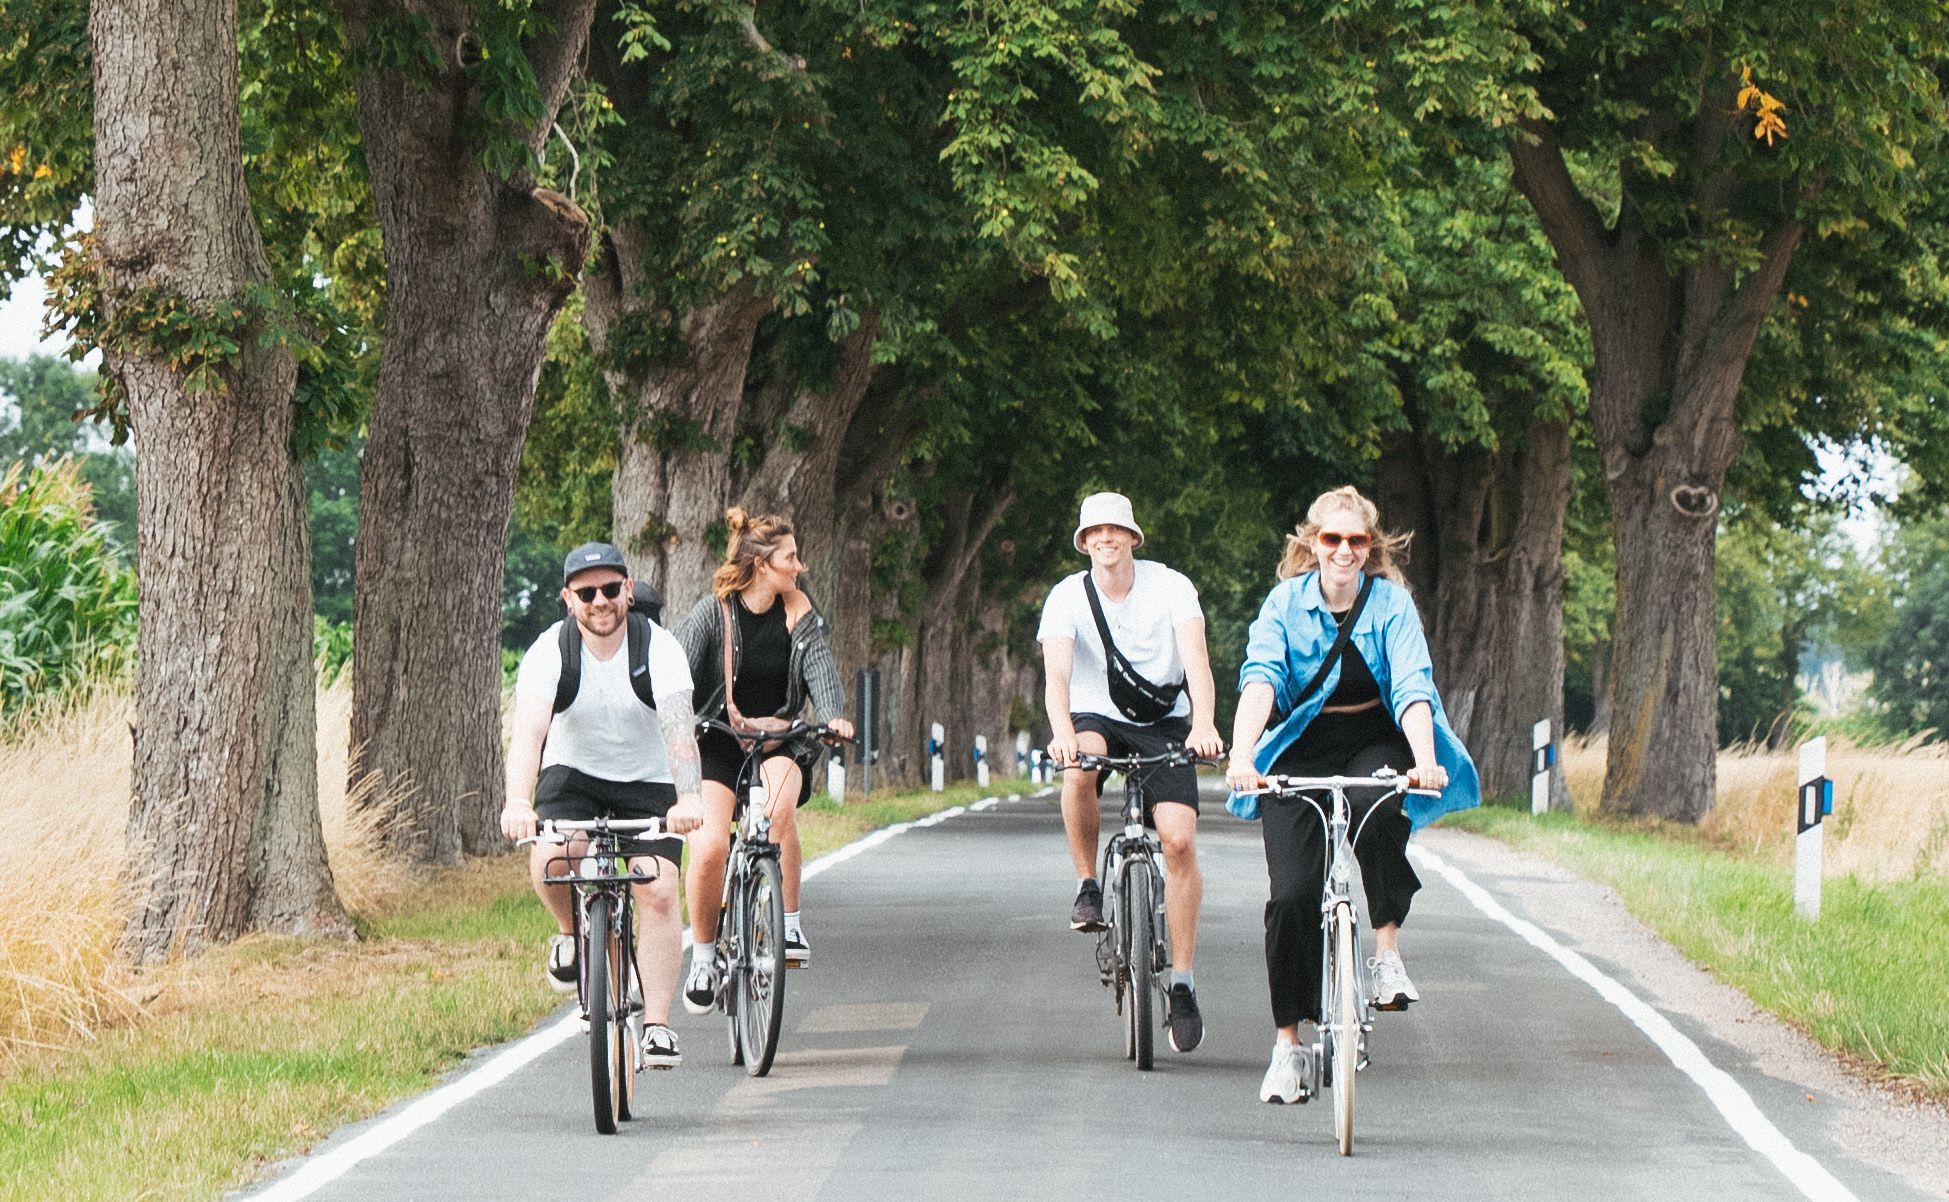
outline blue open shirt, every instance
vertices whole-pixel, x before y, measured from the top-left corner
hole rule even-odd
[[[1378,577],[1350,636],[1350,648],[1359,651],[1374,676],[1383,703],[1399,726],[1403,712],[1414,702],[1426,701],[1432,709],[1437,757],[1450,779],[1440,798],[1408,795],[1404,810],[1417,830],[1446,813],[1480,804],[1480,780],[1467,750],[1450,726],[1433,681],[1431,661],[1419,616],[1408,590]],[[1313,677],[1337,638],[1338,626],[1321,593],[1316,571],[1283,581],[1270,592],[1250,628],[1246,656],[1239,675],[1240,690],[1253,681],[1271,684],[1275,698],[1274,712],[1287,715],[1261,735],[1252,758],[1256,769],[1264,774],[1298,738],[1324,706],[1339,681],[1341,667],[1337,663],[1314,694],[1295,707],[1295,697]],[[1259,817],[1259,797],[1232,795],[1227,808],[1242,819]]]

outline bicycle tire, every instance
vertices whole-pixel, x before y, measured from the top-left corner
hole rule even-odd
[[[1333,967],[1333,1077],[1335,1134],[1341,1156],[1352,1155],[1355,1087],[1360,1037],[1360,1015],[1353,925],[1350,907],[1342,901],[1333,908],[1331,921],[1335,956]]]
[[[1154,1066],[1155,1022],[1153,883],[1147,860],[1137,855],[1126,858],[1123,868],[1121,919],[1127,924],[1130,1004],[1128,1021],[1134,1060],[1139,1071],[1150,1071]]]
[[[623,1121],[631,1120],[636,1096],[637,1077],[642,1067],[642,1045],[645,1023],[642,992],[639,971],[635,956],[633,904],[626,893],[618,906],[619,912],[612,961],[616,966],[611,975],[613,985],[612,996],[623,998],[623,1010],[616,1020],[617,1042],[616,1055],[620,1093],[617,1106],[617,1118]]]
[[[727,868],[728,873],[737,874],[730,877],[726,903],[719,918],[719,943],[729,942],[726,955],[726,969],[720,980],[718,1000],[726,1019],[727,1044],[730,1062],[733,1066],[743,1066],[746,1062],[740,1029],[738,998],[741,993],[744,956],[740,942],[744,926],[745,894],[739,879],[742,875],[742,857],[733,857]]]
[[[615,1079],[614,1026],[611,1020],[612,1003],[609,947],[611,899],[599,894],[589,900],[585,921],[583,947],[587,989],[586,1005],[589,1028],[589,1053],[594,1124],[598,1133],[607,1135],[616,1133],[618,1092]]]
[[[782,1021],[786,972],[781,869],[776,857],[756,856],[750,863],[741,933],[744,967],[741,996],[737,1000],[746,1072],[755,1078],[768,1074],[776,1053]]]

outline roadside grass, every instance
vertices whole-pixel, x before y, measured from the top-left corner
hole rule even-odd
[[[327,1133],[436,1082],[474,1050],[519,1036],[562,1003],[540,978],[540,950],[551,927],[529,891],[521,857],[502,857],[432,872],[402,868],[381,855],[349,815],[341,787],[350,690],[337,686],[320,692],[321,804],[334,872],[362,937],[354,944],[256,936],[185,962],[138,973],[113,960],[116,879],[128,796],[127,698],[97,697],[0,746],[0,819],[20,835],[0,856],[0,1195],[207,1200],[248,1181],[275,1162],[307,1150]],[[800,821],[808,861],[873,829],[976,799],[981,792],[960,786],[945,793],[882,794],[838,809],[816,797]],[[1022,787],[1004,780],[990,794]]]
[[[1820,921],[1805,923],[1793,911],[1793,868],[1766,849],[1729,850],[1712,834],[1557,814],[1533,818],[1524,807],[1487,806],[1447,817],[1443,823],[1482,833],[1539,854],[1615,889],[1631,911],[1689,958],[1818,1041],[1909,1091],[1949,1102],[1949,941],[1942,937],[1949,910],[1949,877],[1916,874],[1900,880],[1864,880],[1852,874],[1825,877]]]

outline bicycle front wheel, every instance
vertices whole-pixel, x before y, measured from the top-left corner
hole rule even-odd
[[[768,1074],[776,1052],[782,1020],[786,966],[781,872],[777,859],[765,855],[751,861],[740,933],[744,963],[738,1007],[739,1031],[747,1072],[756,1078]]]
[[[604,1135],[617,1132],[617,1110],[621,1095],[616,1073],[615,1026],[612,1020],[613,1007],[627,1004],[614,994],[610,897],[598,895],[589,901],[583,933],[589,1031],[589,1057],[595,1130]]]
[[[1126,933],[1130,998],[1127,1042],[1138,1070],[1149,1071],[1153,1068],[1155,1034],[1154,1011],[1155,928],[1153,922],[1153,882],[1147,859],[1132,855],[1123,862],[1118,921]]]
[[[1345,1157],[1352,1153],[1355,1086],[1361,1031],[1353,918],[1350,907],[1343,901],[1334,907],[1331,918],[1334,958],[1333,967],[1332,1005],[1334,1122],[1339,1151]]]
[[[636,1094],[637,1075],[641,1067],[644,1024],[643,997],[635,954],[633,906],[626,894],[618,903],[619,912],[609,958],[611,963],[611,997],[617,999],[613,1024],[616,1034],[614,1054],[618,1095],[616,1109],[618,1120],[631,1120]]]

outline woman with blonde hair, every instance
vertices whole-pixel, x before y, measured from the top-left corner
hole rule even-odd
[[[1399,956],[1399,932],[1420,883],[1405,855],[1409,834],[1445,812],[1478,804],[1479,782],[1467,752],[1448,724],[1434,681],[1424,631],[1400,570],[1408,538],[1382,531],[1374,504],[1349,485],[1320,495],[1287,542],[1275,585],[1250,628],[1226,781],[1234,791],[1261,788],[1267,775],[1368,776],[1385,765],[1404,772],[1417,788],[1444,790],[1440,799],[1416,796],[1377,803],[1373,790],[1348,790],[1377,952],[1369,967],[1376,1008],[1397,1011],[1420,999]],[[1271,885],[1265,916],[1267,965],[1276,1043],[1259,1096],[1267,1102],[1306,1101],[1299,1021],[1319,1022],[1321,935],[1318,907],[1323,887],[1325,827],[1320,797],[1262,798],[1236,791],[1227,808],[1242,818],[1261,818]]]
[[[750,515],[735,506],[727,510],[728,542],[725,558],[714,575],[711,595],[701,598],[676,627],[695,684],[695,712],[743,729],[781,730],[792,724],[809,695],[820,720],[849,738],[854,728],[843,716],[846,697],[826,637],[824,621],[797,583],[803,568],[792,526],[779,514]],[[704,826],[690,836],[690,862],[685,883],[695,945],[683,995],[686,1009],[699,1015],[711,1009],[718,986],[714,944],[732,819],[745,752],[735,739],[713,728],[698,739],[703,768]],[[811,953],[798,914],[802,859],[795,810],[811,796],[810,767],[819,754],[816,742],[796,741],[768,746],[759,765],[773,838],[780,848],[788,965],[808,967]]]

